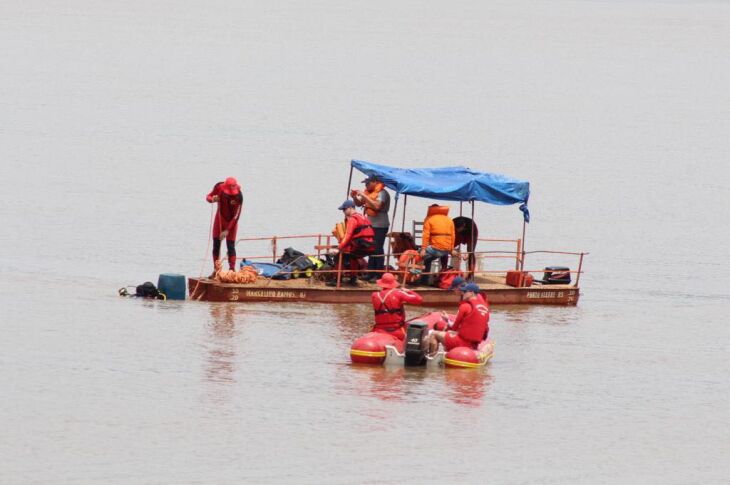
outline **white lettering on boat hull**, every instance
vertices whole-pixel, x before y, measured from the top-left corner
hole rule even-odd
[[[563,298],[563,292],[549,291],[531,291],[527,293],[527,298],[532,299]]]
[[[263,298],[286,299],[303,299],[307,296],[305,292],[286,291],[278,290],[246,290],[244,295],[248,298]]]

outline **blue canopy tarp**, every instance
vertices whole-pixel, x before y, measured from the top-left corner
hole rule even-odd
[[[509,205],[519,203],[526,222],[529,222],[529,212],[527,207],[530,191],[528,182],[515,179],[503,175],[484,172],[478,172],[462,166],[433,168],[411,168],[407,169],[386,166],[358,160],[351,160],[351,166],[369,176],[375,175],[389,188],[396,192],[396,197],[400,194],[410,195],[438,200],[458,201],[462,202],[479,201],[499,205]]]

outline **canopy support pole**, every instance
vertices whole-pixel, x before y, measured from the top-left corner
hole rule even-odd
[[[353,170],[353,166],[351,164],[350,170],[348,184],[346,195],[346,199],[348,199],[350,198],[350,194],[352,181]]]
[[[388,247],[387,249],[385,267],[387,268],[390,264],[391,246],[391,242],[392,238],[390,236],[386,235],[388,239]],[[390,224],[391,231],[393,228],[396,216],[398,204],[398,195],[396,192],[393,214]]]
[[[459,216],[461,217],[463,214],[463,201],[460,201],[460,211]]]
[[[473,199],[471,202],[471,243],[470,247],[472,252],[471,254],[467,254],[468,258],[468,272],[471,280],[474,280],[476,272],[476,255],[475,224],[474,219],[475,205]],[[468,253],[469,248],[467,248]]]
[[[582,268],[584,253],[581,252],[580,255],[578,270],[576,275],[576,279],[574,285],[577,289],[579,282]]]
[[[407,204],[407,193],[404,197],[403,214],[402,219],[402,223],[401,232],[406,232],[404,231],[405,223],[406,210]]]
[[[336,286],[338,289],[341,287],[342,271],[342,253],[338,251],[337,273]],[[348,184],[346,195],[346,200],[350,199],[350,194],[352,182],[353,167],[351,163],[349,175]],[[347,218],[343,216],[343,220],[346,222]]]
[[[523,217],[523,221],[522,242],[522,247],[520,265],[520,270],[521,272],[524,268],[525,250],[525,245],[526,223],[526,219],[525,221]]]

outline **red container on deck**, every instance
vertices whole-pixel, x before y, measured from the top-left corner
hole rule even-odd
[[[517,287],[528,287],[532,286],[534,279],[532,275],[526,272],[522,271],[516,271],[512,270],[507,272],[506,277],[506,284],[510,286]]]

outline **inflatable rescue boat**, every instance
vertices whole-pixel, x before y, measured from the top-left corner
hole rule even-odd
[[[388,334],[376,332],[370,332],[356,339],[350,349],[351,362],[359,364],[439,367],[442,366],[460,368],[476,368],[483,367],[492,358],[494,350],[494,342],[490,339],[481,342],[477,349],[465,347],[458,347],[446,352],[441,348],[435,356],[429,356],[423,344],[424,339],[430,330],[444,330],[453,323],[455,315],[447,315],[448,322],[443,319],[441,312],[432,312],[418,317],[408,322],[406,328],[406,339],[402,341]]]

